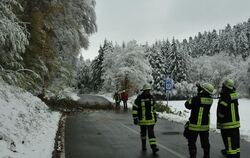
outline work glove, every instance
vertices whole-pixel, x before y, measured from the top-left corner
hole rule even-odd
[[[200,83],[196,83],[196,85],[198,93],[200,93],[202,91],[202,87],[201,87]]]
[[[197,86],[195,87],[200,87],[201,86],[200,83],[197,82],[195,85]]]
[[[189,121],[185,124],[184,129],[183,136],[187,139],[189,139],[190,134],[190,130],[188,129],[189,125]]]
[[[138,119],[136,119],[138,118],[134,119],[134,124],[137,125],[138,125]]]

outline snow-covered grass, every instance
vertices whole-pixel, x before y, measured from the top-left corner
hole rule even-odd
[[[16,87],[7,85],[0,78],[0,144],[0,157],[3,158],[48,158],[52,157],[52,152],[54,148],[54,139],[56,134],[58,122],[60,118],[60,113],[50,111],[49,109],[40,99],[25,91]]]
[[[168,101],[168,105],[173,113],[168,113],[164,112],[162,113],[158,113],[158,117],[184,124],[187,122],[190,115],[190,110],[186,109],[184,105],[185,101],[186,100],[182,100],[180,101]],[[241,134],[241,138],[242,138],[250,142],[250,127],[249,123],[250,119],[250,99],[239,99],[239,108],[241,125],[240,130]],[[210,119],[211,123],[210,126],[210,130],[216,131],[218,132],[220,131],[216,129],[216,111],[217,107],[218,99],[214,99],[213,104],[210,111]],[[136,96],[134,96],[129,98],[128,103],[128,108],[132,108],[133,103],[136,98]],[[111,94],[104,94],[106,95],[101,95],[104,97],[113,102],[115,101],[111,98]],[[166,101],[162,101],[165,106],[167,103]],[[121,105],[122,107],[122,102]]]

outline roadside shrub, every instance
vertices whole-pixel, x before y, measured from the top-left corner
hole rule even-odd
[[[168,105],[164,105],[162,101],[158,101],[157,103],[156,101],[156,111],[159,112],[173,113]]]

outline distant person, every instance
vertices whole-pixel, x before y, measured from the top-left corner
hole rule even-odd
[[[147,84],[146,83],[143,87],[143,92],[137,96],[136,100],[134,102],[132,113],[134,121],[134,125],[135,124],[140,126],[141,134],[142,151],[148,150],[146,148],[146,143],[147,131],[148,133],[149,143],[153,152],[153,154],[156,154],[157,151],[159,151],[156,144],[156,138],[154,134],[154,126],[157,120],[156,113],[156,105],[152,95],[150,94],[151,86]]]
[[[123,101],[123,105],[125,110],[127,109],[127,106],[128,94],[126,90],[123,90],[122,94],[121,92],[121,100]]]
[[[209,83],[205,83],[201,85],[200,84],[196,84],[198,93],[197,96],[193,97],[189,99],[185,102],[185,106],[186,108],[191,110],[191,114],[188,122],[186,123],[184,132],[184,136],[188,141],[188,146],[189,150],[190,158],[196,158],[197,149],[196,146],[196,142],[199,134],[200,137],[201,145],[203,149],[204,153],[204,154],[203,158],[209,158],[210,156],[209,130],[210,111],[213,101],[212,96],[214,89],[213,85]]]
[[[230,79],[227,79],[223,84],[218,103],[217,112],[217,128],[221,130],[221,134],[225,147],[226,148],[221,151],[223,155],[224,155],[228,158],[240,158],[240,132],[239,134],[240,122],[239,111],[238,107],[239,107],[238,99],[239,95],[236,91],[235,87],[234,86],[234,81]]]
[[[115,99],[116,108],[119,108],[120,106],[121,99],[120,95],[118,91],[116,91],[113,97],[114,101]]]

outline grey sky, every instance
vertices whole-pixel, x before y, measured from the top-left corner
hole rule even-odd
[[[196,35],[197,33],[216,29],[216,30],[223,29],[228,23],[232,25],[245,21],[250,17],[250,0],[96,0],[96,14],[97,18],[98,32],[90,37],[90,45],[88,50],[82,50],[82,53],[85,59],[94,59],[94,57],[98,55],[98,51],[100,44],[102,44],[105,38],[112,41],[116,41],[119,45],[124,41],[126,42],[134,39],[143,44],[147,41],[151,44],[156,40],[167,39],[171,39],[174,37],[180,40]]]

